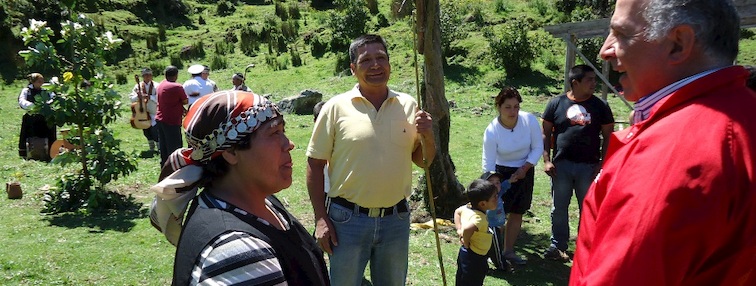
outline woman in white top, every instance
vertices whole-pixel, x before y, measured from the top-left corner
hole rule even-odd
[[[534,167],[542,156],[543,150],[543,142],[541,128],[537,119],[534,115],[519,110],[522,97],[514,87],[504,87],[495,98],[495,105],[499,114],[486,128],[483,138],[482,165],[484,171],[494,171],[501,174],[510,181],[511,186],[503,197],[505,211],[508,213],[504,234],[504,258],[514,264],[522,265],[526,263],[524,259],[514,253],[514,245],[521,228],[522,216],[531,206],[534,181]]]
[[[48,102],[54,97],[54,93],[50,92],[42,87],[44,80],[44,76],[38,73],[32,73],[27,76],[29,83],[27,87],[23,88],[18,98],[19,107],[27,111],[23,116],[20,131],[18,147],[19,156],[23,158],[27,158],[27,139],[34,137],[47,138],[48,150],[52,144],[57,138],[56,129],[56,125],[49,125],[44,116],[38,113],[30,112],[39,97],[43,101]]]

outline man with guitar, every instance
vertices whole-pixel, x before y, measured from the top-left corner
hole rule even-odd
[[[153,75],[151,69],[145,67],[141,72],[142,79],[141,83],[135,75],[136,83],[130,95],[131,102],[141,102],[144,109],[140,110],[135,108],[135,112],[146,112],[149,117],[150,121],[149,127],[142,129],[144,136],[148,141],[150,152],[156,152],[156,141],[159,141],[155,118],[157,111],[157,88],[156,83],[153,82]]]

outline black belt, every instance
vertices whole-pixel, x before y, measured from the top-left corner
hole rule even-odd
[[[388,216],[394,214],[395,208],[397,213],[406,212],[408,211],[407,206],[406,199],[403,199],[393,206],[384,208],[368,208],[362,207],[341,197],[330,197],[329,199],[330,203],[333,203],[349,209],[354,210],[357,206],[358,212],[367,215],[370,217],[381,217]]]

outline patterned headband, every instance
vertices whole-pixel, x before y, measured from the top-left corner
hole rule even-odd
[[[261,125],[269,120],[282,115],[276,105],[263,97],[252,93],[239,91],[222,91],[205,96],[193,104],[183,122],[186,137],[191,153],[185,152],[191,160],[203,164],[218,156],[226,149],[243,141]]]

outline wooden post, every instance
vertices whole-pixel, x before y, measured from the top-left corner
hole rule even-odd
[[[571,68],[575,65],[576,57],[576,51],[574,47],[576,47],[576,38],[574,34],[570,34],[567,38],[563,39],[568,43],[572,43],[572,45],[567,44],[567,49],[565,65],[564,82],[565,86],[564,87],[564,92],[570,91],[571,84],[569,78],[569,73]]]

